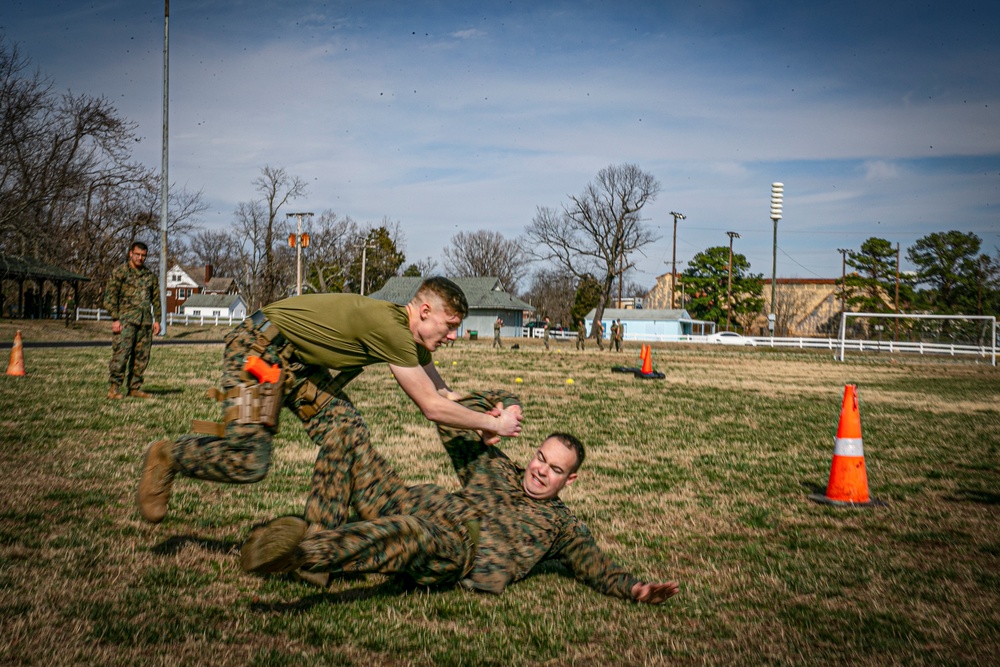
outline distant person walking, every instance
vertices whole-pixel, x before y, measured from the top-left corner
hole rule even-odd
[[[543,341],[545,349],[549,351],[550,325],[550,318],[546,316],[544,320],[543,337]]]
[[[107,284],[104,299],[104,307],[110,314],[112,321],[112,355],[109,367],[109,388],[107,396],[111,399],[123,399],[122,388],[126,386],[129,397],[150,398],[150,394],[141,390],[145,371],[149,363],[152,337],[160,332],[160,292],[157,277],[144,264],[148,251],[145,243],[135,242],[130,249],[127,262],[114,270]]]
[[[578,320],[577,336],[576,349],[581,351],[585,351],[586,329],[585,324],[583,320]]]
[[[623,344],[624,326],[619,318],[617,321],[617,326],[612,330],[614,331],[613,340],[615,351],[620,352],[622,349]]]
[[[501,349],[503,348],[501,340],[501,330],[504,324],[502,319],[498,316],[494,324],[494,334],[493,349],[498,347]]]

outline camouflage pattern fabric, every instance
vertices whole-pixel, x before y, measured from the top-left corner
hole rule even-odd
[[[434,485],[408,487],[371,447],[363,423],[342,421],[343,437],[330,439],[319,455],[307,520],[322,514],[328,528],[336,521],[346,520],[348,504],[353,506],[362,520],[310,534],[300,545],[306,568],[313,572],[354,573],[368,572],[405,573],[422,585],[462,583],[466,587],[500,594],[508,584],[524,577],[545,558],[558,558],[584,583],[605,594],[631,599],[631,588],[638,580],[613,563],[596,544],[586,527],[557,499],[536,501],[525,494],[522,487],[523,470],[511,462],[498,448],[484,445],[477,432],[439,426],[439,433],[464,489],[453,495]],[[504,391],[476,393],[459,401],[468,408],[484,411],[501,402],[506,406],[517,403],[516,397]]]
[[[477,551],[474,566],[462,583],[467,587],[500,594],[509,583],[522,579],[543,560],[556,559],[563,563],[577,579],[601,593],[632,600],[631,589],[639,580],[617,565],[600,548],[583,522],[576,518],[560,499],[536,500],[525,494],[522,484],[524,469],[513,463],[498,447],[485,445],[477,432],[438,426],[439,434],[463,487],[457,494],[480,513]],[[460,401],[466,407],[483,411],[501,402],[506,406],[516,403],[517,397],[505,391],[491,391],[472,395]]]
[[[178,472],[184,476],[211,481],[240,484],[257,482],[265,477],[269,468],[272,442],[277,429],[259,424],[240,424],[233,421],[226,424],[224,437],[195,433],[184,435],[177,440],[172,451]],[[259,336],[259,330],[248,318],[226,335],[221,386],[226,391],[244,382],[244,365],[252,346]],[[294,411],[297,406],[294,397],[296,390],[309,379],[326,378],[319,383],[320,389],[328,388],[333,379],[328,370],[316,366],[282,360],[279,356],[280,349],[271,344],[260,357],[270,364],[280,363],[288,378],[283,404]],[[307,429],[315,441],[322,445],[325,440],[325,434],[342,414],[358,415],[346,395],[338,391],[336,399],[307,422]],[[223,413],[235,403],[231,398],[222,402]]]
[[[502,350],[501,333],[501,323],[499,319],[494,322],[494,335],[493,348],[500,347]]]
[[[407,486],[403,480],[371,446],[369,432],[359,414],[347,403],[335,398],[325,409],[305,424],[311,438],[320,445],[305,515],[306,520],[325,529],[310,535],[301,546],[309,570],[336,574],[372,572],[408,575],[421,585],[453,584],[471,569],[475,543],[469,533],[469,524],[477,520],[477,513],[461,499],[432,484]],[[360,521],[347,523],[352,508]]]
[[[152,343],[152,326],[144,326],[123,321],[121,333],[112,335],[112,355],[109,365],[109,382],[116,387],[127,387],[129,391],[138,391],[143,384],[144,374],[149,362]]]
[[[153,322],[160,319],[160,296],[158,278],[146,267],[135,270],[127,263],[117,267],[109,278],[104,297],[104,308],[109,312],[111,319],[120,321],[122,325],[121,333],[113,335],[112,343],[113,347],[111,360],[109,364],[109,383],[115,387],[121,387],[128,380],[128,390],[137,390],[142,386],[144,373],[149,361],[152,338],[151,329]],[[131,360],[131,371],[126,378],[126,369]]]
[[[585,325],[582,321],[578,326],[577,335],[576,349],[581,350],[585,350],[586,330]]]
[[[111,319],[142,326],[151,327],[153,322],[159,320],[161,315],[159,285],[157,277],[147,268],[134,269],[127,263],[116,267],[107,283],[104,298],[104,307],[110,314]]]
[[[543,329],[543,341],[545,349],[547,350],[549,349],[550,327],[550,323],[546,322]]]

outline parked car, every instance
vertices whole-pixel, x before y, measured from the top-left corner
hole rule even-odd
[[[706,342],[712,344],[745,345],[754,345],[754,340],[745,337],[738,333],[730,331],[722,331],[710,335],[706,337]]]

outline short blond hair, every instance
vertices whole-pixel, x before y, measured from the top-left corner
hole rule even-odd
[[[458,285],[449,279],[441,276],[436,276],[424,280],[418,289],[414,297],[414,301],[421,301],[431,294],[438,296],[441,300],[446,310],[463,319],[467,317],[469,309],[467,300],[464,293]]]

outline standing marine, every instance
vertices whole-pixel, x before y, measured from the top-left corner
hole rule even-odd
[[[109,388],[107,396],[111,399],[123,399],[123,386],[130,397],[151,398],[150,394],[141,389],[144,379],[144,374],[149,362],[153,335],[159,334],[161,317],[159,282],[156,276],[144,265],[149,250],[143,242],[134,242],[130,248],[127,262],[114,270],[106,286],[103,306],[110,313],[112,333],[112,354],[109,366]]]

